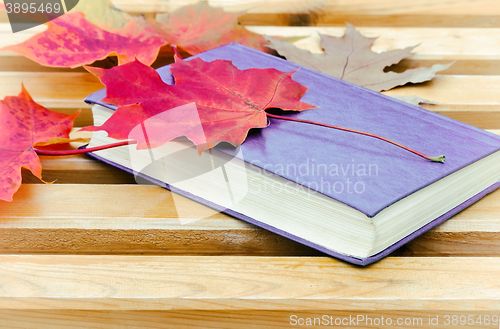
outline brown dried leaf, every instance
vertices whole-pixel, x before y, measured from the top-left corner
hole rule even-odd
[[[376,38],[369,38],[362,35],[351,25],[347,25],[345,34],[341,37],[335,37],[320,34],[320,43],[323,53],[319,54],[314,54],[306,50],[302,50],[289,43],[274,39],[269,39],[271,48],[275,49],[279,54],[296,63],[373,90],[379,91],[388,90],[409,83],[418,83],[430,80],[435,76],[436,72],[447,69],[451,64],[438,64],[428,67],[410,69],[400,73],[390,71],[384,72],[385,68],[398,63],[411,55],[415,46],[378,53],[371,50],[373,44]]]

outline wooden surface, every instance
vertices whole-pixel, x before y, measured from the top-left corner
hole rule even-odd
[[[83,156],[56,158],[43,157],[44,177],[55,184],[41,184],[29,174],[24,174],[24,184],[12,203],[0,203],[0,328],[289,328],[292,315],[304,318],[326,315],[337,317],[364,316],[369,318],[422,319],[403,328],[498,328],[499,325],[444,323],[453,314],[485,320],[500,313],[500,192],[493,193],[449,221],[409,244],[391,256],[367,268],[360,268],[326,257],[311,249],[224,215],[214,214],[203,206],[176,196],[175,209],[171,193],[155,186],[135,185],[133,177]],[[395,1],[382,0],[288,1],[280,0],[252,1],[212,0],[212,4],[234,11],[245,10],[242,20],[253,31],[274,36],[307,37],[296,44],[316,52],[315,32],[341,36],[345,22],[353,23],[367,36],[381,36],[374,47],[378,51],[417,44],[415,56],[400,65],[409,67],[454,61],[454,66],[429,83],[391,90],[388,95],[416,95],[435,102],[425,108],[496,133],[500,132],[500,5],[497,0]],[[52,109],[67,113],[82,110],[77,126],[91,124],[89,106],[82,102],[83,97],[100,87],[98,81],[81,69],[73,70],[46,68],[10,52],[0,52],[0,97],[17,94],[22,81],[38,101]],[[151,0],[147,1],[115,0],[115,6],[136,14],[168,12],[189,1]],[[0,46],[13,41],[6,18],[0,14]],[[19,38],[28,38],[37,30],[22,32]],[[385,327],[360,323],[353,328]],[[429,318],[439,318],[439,327],[430,323]]]

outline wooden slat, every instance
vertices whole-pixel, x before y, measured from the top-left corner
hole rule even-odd
[[[0,52],[0,71],[18,71],[45,72],[81,72],[84,70],[81,68],[70,69],[60,68],[55,68],[43,66],[39,64],[17,54],[4,52]]]
[[[201,255],[228,254],[251,255],[317,255],[315,251],[243,222],[213,211],[199,204],[171,193],[156,186],[126,185],[23,185],[12,203],[0,203],[0,253],[84,253],[143,254],[194,254]],[[402,254],[431,256],[442,255],[467,256],[477,255],[487,256],[500,255],[500,219],[496,215],[500,210],[500,193],[493,193],[466,210],[458,214],[451,220],[431,231],[404,250]]]
[[[310,250],[290,241],[213,211],[199,204],[178,196],[174,199],[171,193],[155,186],[124,185],[24,185],[16,195],[16,200],[12,203],[0,203],[0,252],[84,253],[211,254],[312,254]],[[177,210],[183,215],[180,219]]]
[[[329,1],[319,0],[306,1],[298,0],[281,0],[261,1],[263,0],[251,1],[223,0],[209,0],[208,2],[211,6],[224,8],[224,10],[231,12],[242,12],[263,14],[298,13],[304,13],[325,8],[325,4]],[[113,3],[116,8],[132,13],[151,13],[170,12],[184,6],[197,3],[200,0],[152,0],[144,1],[140,7],[137,2],[128,0],[112,0]]]
[[[404,329],[433,329],[437,328],[458,329],[496,329],[495,324],[478,327],[476,324],[468,324],[445,325],[446,321],[453,315],[458,319],[464,319],[468,316],[474,319],[489,319],[496,318],[495,312],[477,310],[461,312],[437,311],[433,310],[425,311],[332,311],[325,312],[297,310],[277,311],[258,310],[216,311],[132,311],[46,310],[0,310],[0,317],[5,328],[67,329],[68,327],[82,329],[102,329],[104,323],[106,329],[142,329],[146,326],[150,329],[205,329],[209,328],[239,329],[278,328],[289,329],[295,322],[291,322],[294,316],[302,318],[318,319],[325,314],[334,318],[338,317],[337,321],[347,319],[344,323],[348,324],[349,317],[361,317],[359,323],[354,322],[356,327],[336,326],[340,327],[362,329],[373,329],[375,321],[390,318],[395,324],[398,318],[406,322]],[[444,325],[439,327],[432,323],[438,323]]]
[[[387,95],[416,95],[433,101],[437,104],[444,107],[447,105],[457,107],[463,105],[471,105],[475,106],[490,105],[498,105],[500,101],[500,97],[497,86],[500,82],[500,76],[479,76],[457,75],[445,76],[447,75],[438,75],[432,81],[422,84],[406,86],[403,88],[396,88],[386,92]]]
[[[43,179],[48,182],[52,182],[60,184],[130,184],[135,183],[133,176],[115,168],[100,162],[91,159],[83,155],[79,156],[56,157],[42,156],[41,158],[43,170]],[[38,184],[42,182],[28,171],[23,171],[23,183],[27,184],[34,183]]]
[[[435,26],[458,27],[468,26],[485,27],[499,27],[500,6],[496,0],[451,0],[445,1],[415,0],[410,3],[396,3],[390,0],[310,0],[306,1],[298,0],[258,0],[250,1],[228,0],[209,0],[210,5],[222,7],[228,11],[242,11],[247,13],[239,19],[243,24],[250,25],[337,25],[349,22],[357,25],[374,26]],[[199,0],[150,0],[139,3],[132,0],[113,0],[114,5],[118,8],[134,14],[152,14],[160,12],[169,12],[187,4],[194,3]],[[0,22],[8,22],[7,16],[0,10]]]
[[[19,93],[21,84],[23,82],[34,98],[37,98],[40,102],[49,101],[53,104],[63,103],[74,108],[85,106],[83,99],[91,93],[101,88],[101,85],[97,78],[86,72],[0,72],[0,97],[2,98],[8,95],[15,95]],[[49,106],[52,106],[49,102]]]
[[[426,0],[415,0],[410,3],[387,0],[313,0],[309,1],[287,0],[259,0],[246,2],[234,0],[210,0],[209,3],[214,6],[220,6],[229,11],[244,11],[248,13],[241,18],[242,24],[279,25],[334,25],[349,22],[357,25],[402,26],[471,26],[482,27],[499,26],[500,6],[496,0],[479,0],[475,1],[461,0],[436,1]],[[118,8],[134,13],[157,12],[169,12],[183,5],[195,2],[197,0],[184,0],[180,1],[164,0],[154,0],[138,3],[132,0],[112,0]]]
[[[500,258],[388,258],[364,270],[330,258],[256,257],[226,256],[222,257],[158,256],[106,256],[2,255],[0,259],[0,309],[15,310],[172,310],[176,311],[189,310],[293,310],[366,311],[370,310],[461,311],[474,311],[497,312],[500,307],[499,286]]]

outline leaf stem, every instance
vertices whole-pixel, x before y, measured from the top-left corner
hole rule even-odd
[[[120,142],[112,143],[94,147],[90,148],[75,149],[67,150],[49,150],[34,148],[38,155],[55,156],[63,156],[83,154],[113,148],[127,145],[136,144],[136,141],[122,141]]]
[[[366,136],[384,141],[414,154],[429,161],[443,163],[445,162],[445,155],[433,156],[429,156],[404,145],[381,136],[374,134],[358,130],[323,123],[309,120],[305,120],[272,114],[265,112],[268,117],[280,120],[295,122],[308,124],[315,125],[338,130],[349,132]]]

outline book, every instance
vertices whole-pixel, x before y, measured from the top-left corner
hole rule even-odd
[[[271,119],[270,127],[251,131],[246,141],[238,148],[222,144],[207,152],[200,153],[185,140],[180,139],[150,150],[138,150],[132,145],[90,153],[92,157],[136,175],[138,180],[152,182],[207,206],[281,235],[353,264],[368,265],[386,256],[403,245],[446,220],[499,187],[500,161],[500,137],[496,135],[378,93],[297,65],[288,61],[236,44],[230,44],[193,56],[208,61],[222,59],[232,61],[239,69],[258,68],[273,68],[286,72],[295,71],[293,79],[309,88],[302,100],[318,108],[286,115],[372,132],[430,154],[446,154],[446,163],[430,162],[376,139],[321,127]],[[112,115],[114,107],[104,102],[105,90],[99,90],[85,100],[93,105],[94,124],[99,125]],[[115,142],[103,132],[93,133],[89,147]],[[168,67],[157,69],[164,82],[174,83]]]

